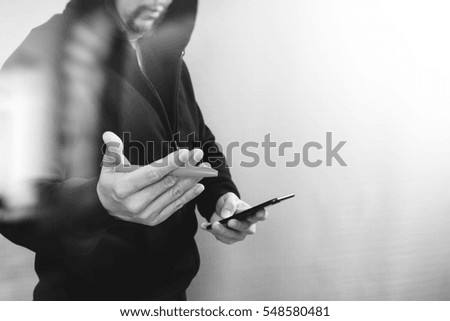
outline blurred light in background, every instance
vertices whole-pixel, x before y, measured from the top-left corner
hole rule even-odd
[[[50,0],[40,3],[36,8],[36,3],[26,0],[19,0],[12,2],[4,2],[0,4],[1,17],[0,22],[1,27],[4,31],[0,48],[0,65],[8,58],[33,28],[49,19],[51,15],[62,10],[66,3],[61,0]],[[20,140],[20,137],[10,137],[14,129],[13,113],[18,114],[25,110],[14,110],[9,103],[15,100],[25,100],[31,96],[25,94],[26,84],[30,85],[41,75],[24,70],[22,74],[16,72],[14,79],[4,74],[0,80],[0,147],[3,152],[1,161],[0,190],[2,194],[5,190],[6,184],[13,173],[20,175],[16,170],[18,165],[11,162],[12,156],[12,151],[11,147],[14,140]],[[0,236],[0,300],[30,300],[32,296],[32,291],[37,281],[33,268],[34,264],[34,255],[28,250],[14,245]],[[32,145],[30,140],[30,145],[21,150],[16,149],[15,153],[31,154],[39,148],[36,144]],[[44,154],[38,153],[33,158],[39,162],[39,157]],[[30,89],[36,93],[40,86],[34,86]],[[30,137],[31,141],[36,137]],[[21,201],[25,201],[25,197]]]

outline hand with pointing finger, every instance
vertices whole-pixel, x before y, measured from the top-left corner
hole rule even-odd
[[[107,151],[104,157],[102,169],[97,187],[97,193],[102,204],[110,215],[118,219],[150,226],[156,226],[168,219],[174,213],[203,192],[204,186],[198,183],[202,178],[180,177],[171,176],[171,172],[182,166],[200,162],[203,157],[202,150],[197,149],[190,152],[186,150],[177,151],[169,155],[164,159],[152,164],[142,167],[135,171],[128,173],[116,172],[111,157],[120,155],[120,166],[129,165],[129,162],[123,154],[123,144],[120,138],[111,132],[106,132],[103,136],[103,140],[107,147]]]

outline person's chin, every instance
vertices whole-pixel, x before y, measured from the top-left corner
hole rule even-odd
[[[154,29],[155,21],[153,20],[142,20],[140,21],[135,21],[131,29],[134,33],[140,34],[144,34],[152,31],[153,27]]]

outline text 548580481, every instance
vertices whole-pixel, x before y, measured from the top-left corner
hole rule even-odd
[[[291,316],[300,317],[328,317],[330,316],[328,307],[314,306],[310,307],[304,306],[274,306],[276,307],[265,306],[263,310],[263,316],[272,316],[287,317]]]

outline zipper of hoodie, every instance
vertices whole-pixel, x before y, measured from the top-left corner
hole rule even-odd
[[[175,108],[174,113],[174,125],[175,131],[173,134],[173,138],[172,138],[176,146],[176,149],[179,149],[178,143],[175,138],[176,135],[177,137],[182,134],[179,131],[179,107],[178,100],[179,90],[181,79],[182,67],[183,59],[185,55],[185,51],[183,50],[180,57],[178,61],[177,70],[175,91],[174,104]]]
[[[184,55],[184,50],[179,60],[178,67],[179,71],[177,73],[177,79],[175,97],[175,127],[174,129],[171,123],[169,118],[168,120],[169,126],[169,130],[172,134],[171,140],[174,144],[175,150],[180,150],[178,143],[175,138],[175,132],[178,128],[178,104],[177,99],[179,83],[179,75],[181,72],[181,66],[180,62],[181,62]],[[145,73],[142,64],[142,56],[140,46],[136,46],[135,48],[137,56],[138,64],[140,71],[141,75],[144,77],[153,93],[156,97],[160,105],[165,111],[165,106],[163,101],[153,84]],[[167,115],[167,110],[166,113]]]
[[[159,104],[165,109],[165,106],[159,94],[153,84],[145,74],[146,73],[142,72],[141,73],[144,77],[148,83],[149,86],[157,98]],[[172,134],[171,141],[173,141],[175,149],[175,150],[179,150],[179,146],[177,141],[174,139],[174,135],[173,134],[174,130],[171,125],[169,119],[169,130]]]

